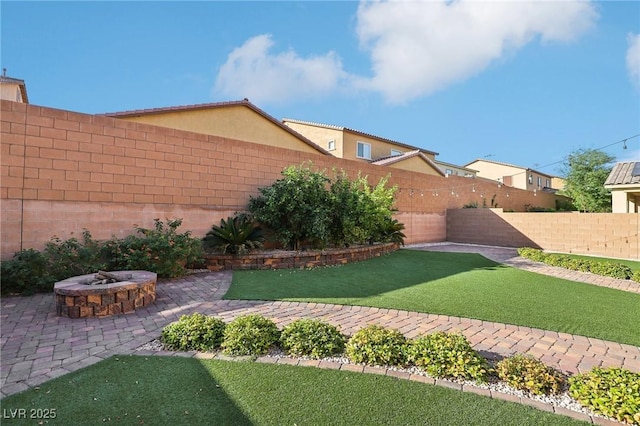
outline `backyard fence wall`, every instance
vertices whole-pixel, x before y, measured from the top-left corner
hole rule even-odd
[[[492,245],[511,247],[533,247],[553,251],[627,259],[640,259],[640,214],[632,213],[519,213],[505,212],[501,209],[461,209],[447,211],[447,240],[453,242]]]
[[[134,232],[134,226],[153,227],[153,218],[183,218],[182,230],[189,230],[199,238],[222,219],[245,208],[250,196],[258,194],[258,188],[268,186],[281,176],[281,171],[288,166],[310,161],[317,170],[344,169],[352,178],[359,173],[368,175],[371,185],[390,174],[389,184],[398,186],[396,201],[399,220],[406,225],[407,243],[444,241],[447,235],[445,211],[473,202],[521,211],[528,205],[543,207],[555,207],[555,195],[514,189],[486,180],[451,176],[447,178],[374,165],[360,161],[346,160],[320,154],[314,154],[126,121],[108,117],[78,113],[2,100],[1,105],[1,249],[2,259],[10,258],[17,250],[29,248],[41,249],[53,235],[63,239],[79,235],[86,228],[95,239],[107,239],[114,235],[120,237]]]

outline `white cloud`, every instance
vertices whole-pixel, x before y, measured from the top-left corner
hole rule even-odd
[[[401,103],[434,92],[479,73],[505,54],[517,50],[538,37],[544,42],[563,42],[572,41],[590,28],[598,16],[591,3],[572,1],[536,2],[532,1],[520,2],[512,1],[490,2],[457,1],[447,2],[363,2],[359,5],[357,30],[362,46],[370,52],[373,64],[373,77],[360,83],[365,87],[382,93],[387,100],[393,103]]]
[[[317,97],[335,89],[346,75],[342,69],[341,61],[333,51],[321,56],[315,56],[307,58],[301,58],[292,50],[281,53],[270,53],[274,43],[270,34],[264,34],[253,37],[230,53],[225,64],[219,69],[214,90],[218,94],[231,98],[248,98],[254,103],[287,101],[293,99],[305,99]]]
[[[333,52],[305,58],[301,57],[292,49],[278,54],[272,51],[274,44],[271,35],[266,34],[253,37],[230,53],[225,64],[219,70],[215,85],[215,93],[230,98],[247,98],[256,102],[280,102],[295,99],[310,99],[333,94],[341,89],[379,92],[390,103],[401,103],[433,93],[481,72],[493,62],[538,38],[543,42],[567,42],[575,39],[591,28],[597,18],[597,13],[592,3],[581,1],[501,1],[491,2],[467,0],[435,1],[374,1],[362,0],[358,8],[356,29],[358,38],[364,50],[370,54],[372,66],[370,76],[348,74],[344,71],[339,57]]]
[[[629,34],[627,38],[629,47],[628,48],[626,56],[626,63],[628,72],[630,78],[637,88],[640,88],[640,34]]]

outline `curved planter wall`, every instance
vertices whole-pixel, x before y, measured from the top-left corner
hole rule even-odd
[[[399,245],[395,243],[388,243],[368,246],[361,246],[343,249],[322,251],[285,251],[265,252],[240,256],[226,255],[207,255],[207,268],[212,271],[231,270],[281,269],[290,269],[309,268],[323,266],[336,265],[365,260],[393,252],[399,249]]]

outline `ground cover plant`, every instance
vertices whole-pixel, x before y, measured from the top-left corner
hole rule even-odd
[[[575,334],[640,346],[640,329],[627,325],[640,323],[640,295],[542,275],[501,265],[476,254],[431,252],[415,250],[400,250],[389,255],[352,264],[303,270],[234,271],[232,286],[224,299],[279,300],[342,304],[406,310],[472,318]]]
[[[585,423],[522,405],[440,387],[377,375],[305,367],[173,357],[118,356],[42,384],[37,388],[2,399],[3,410],[23,408],[28,411],[32,409],[53,408],[55,417],[49,424],[96,424],[111,423],[134,424],[246,425],[314,424],[349,425],[359,424],[386,425],[461,425],[577,425]],[[3,419],[3,424],[12,425],[35,424],[33,419]]]
[[[220,319],[198,313],[181,316],[179,320],[164,327],[161,334],[161,340],[165,347],[170,350],[191,351],[212,351],[218,349],[221,345],[223,340],[226,324]]]
[[[270,348],[278,342],[280,337],[280,332],[273,321],[257,314],[251,314],[236,318],[225,327],[223,335],[222,348],[225,353],[231,355],[248,355],[252,356],[266,354]]]
[[[615,418],[621,422],[640,425],[640,373],[636,373],[620,368],[601,368],[597,367],[588,372],[576,375],[569,379],[570,387],[569,391],[570,395],[579,401],[585,406],[590,408],[596,412]]]
[[[507,383],[514,388],[530,392],[537,395],[550,394],[558,393],[561,389],[564,382],[564,378],[562,374],[546,365],[541,361],[530,355],[520,354],[516,354],[498,362],[495,369],[499,378]]]
[[[552,253],[548,253],[538,249],[528,248],[520,248],[517,253],[523,257],[536,261],[551,265],[584,272],[590,272],[594,274],[621,279],[632,279],[636,281],[640,281],[640,262],[582,256],[568,254]]]
[[[330,324],[319,320],[311,319],[298,319],[284,327],[281,332],[280,343],[283,349],[288,355],[299,356],[304,356],[316,359],[325,357],[343,352],[345,344],[345,338],[336,327]]]

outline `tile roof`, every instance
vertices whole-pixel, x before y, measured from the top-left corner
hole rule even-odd
[[[28,98],[26,86],[24,80],[14,78],[6,76],[7,75],[0,75],[0,84],[17,84],[21,89],[22,98],[24,103],[29,103]]]
[[[617,162],[614,166],[607,179],[605,182],[605,186],[614,185],[619,185],[640,184],[640,162]]]
[[[274,124],[326,155],[332,155],[332,154],[312,141],[281,122],[253,104],[246,98],[239,101],[231,101],[211,103],[196,104],[146,109],[133,110],[117,112],[107,113],[101,115],[116,118],[132,117],[146,115],[160,114],[168,112],[177,112],[220,108],[238,106],[243,106],[252,110]]]
[[[397,141],[378,136],[368,133],[346,127],[326,124],[308,121],[299,120],[295,119],[286,118],[282,119],[283,123],[289,122],[293,123],[306,125],[348,132],[359,135],[376,139],[402,147],[407,149],[414,150],[418,150],[424,153],[434,155],[439,155],[439,153],[410,145]]]
[[[386,166],[396,163],[418,156],[427,163],[442,176],[445,176],[444,172],[432,160],[421,152],[422,151],[418,149],[412,151],[406,152],[402,154],[385,157],[371,162],[371,164]]]

